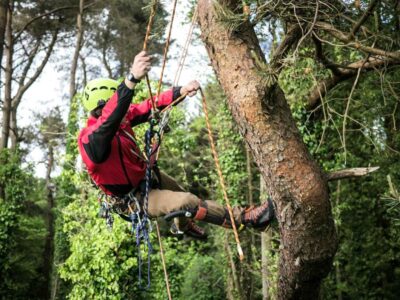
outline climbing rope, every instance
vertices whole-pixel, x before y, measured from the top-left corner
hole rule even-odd
[[[197,5],[193,14],[191,23],[189,31],[187,35],[184,47],[179,60],[179,64],[174,78],[173,86],[177,86],[179,81],[186,57],[187,57],[188,49],[191,43],[192,38],[193,34],[193,30],[195,25],[195,21],[197,16]],[[164,133],[164,129],[167,128],[167,124],[169,120],[171,108],[179,103],[189,94],[185,93],[179,97],[163,109],[159,114],[162,114],[162,118],[160,122],[162,129],[160,132],[161,140]],[[160,148],[159,148],[156,156],[156,160],[158,160]]]
[[[209,122],[208,110],[205,96],[202,89],[200,87],[200,92],[202,100],[203,108],[204,113],[207,126],[209,139],[214,160],[219,178],[220,183],[228,210],[237,246],[237,249],[241,262],[244,258],[243,250],[242,250],[236,225],[234,218],[232,209],[229,198],[228,199],[227,191],[219,160],[215,145],[214,139],[213,139],[210,121]]]
[[[142,290],[150,288],[151,282],[150,273],[151,255],[153,251],[153,248],[150,241],[150,233],[152,230],[151,226],[151,222],[147,219],[145,219],[141,213],[140,204],[136,197],[134,193],[130,193],[128,206],[130,214],[130,218],[132,226],[131,232],[136,238],[137,259],[138,271],[138,287]],[[141,251],[140,247],[142,239],[146,242],[147,250],[147,284],[146,288],[143,287],[142,282],[142,269],[143,265]],[[132,208],[132,203],[136,209],[134,211]]]
[[[184,48],[180,58],[178,67],[174,78],[173,85],[176,86],[178,85],[182,71],[184,66],[185,60],[187,56],[189,46],[190,46],[193,35],[193,31],[195,26],[195,22],[197,17],[197,12],[198,8],[197,5],[193,14],[191,23],[189,31],[186,39]]]
[[[167,123],[165,120],[161,127],[160,125],[159,131],[154,130],[155,126],[159,125],[156,103],[152,95],[150,82],[148,77],[146,74],[146,80],[152,105],[151,118],[149,121],[150,126],[145,135],[145,153],[147,157],[146,163],[145,184],[145,190],[142,196],[143,202],[142,220],[138,223],[143,227],[136,225],[136,232],[142,230],[142,235],[147,243],[148,253],[148,289],[150,286],[150,256],[152,249],[152,247],[148,233],[148,226],[150,226],[150,221],[148,215],[148,200],[151,187],[152,177],[152,170],[158,158],[158,151],[161,141],[161,136]],[[164,49],[163,62],[157,92],[157,102],[159,97],[162,83],[163,76],[166,64],[168,51],[170,43],[172,28],[175,16],[177,0],[175,0],[173,6],[169,30]],[[161,237],[159,233],[158,223],[156,221],[157,230],[157,234],[160,246],[160,252],[162,259],[163,267],[168,295],[169,300],[172,299],[170,291],[168,277],[163,250]],[[144,52],[147,48],[147,42],[150,34],[157,5],[157,1],[154,0],[150,15],[143,48]],[[141,278],[141,255],[138,253],[139,278]],[[137,239],[137,244],[138,252],[140,251],[140,243],[141,239],[138,233],[136,233]],[[152,143],[154,137],[156,140],[155,144]]]
[[[156,12],[157,8],[158,2],[157,0],[153,0],[150,13],[145,36],[143,46],[143,51],[147,50],[148,41],[150,37],[151,30]],[[153,97],[152,92],[150,81],[148,75],[146,74],[145,76],[146,82],[148,89],[149,97],[151,100],[152,107],[152,111],[155,112],[156,110],[156,105]]]
[[[166,66],[167,56],[169,48],[172,30],[173,24],[175,18],[175,14],[176,10],[177,0],[174,0],[171,18],[168,35],[166,40],[165,49],[164,47],[163,63],[162,65],[160,77],[158,85],[157,94],[157,101],[160,94],[162,83],[164,72]]]
[[[169,283],[168,273],[167,271],[164,253],[163,248],[160,231],[158,222],[156,220],[156,226],[157,234],[159,242],[160,251],[163,267],[164,274],[166,286],[167,290],[168,298],[170,300],[172,299],[171,294]]]

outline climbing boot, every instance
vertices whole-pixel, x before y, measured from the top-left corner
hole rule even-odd
[[[203,240],[207,239],[208,236],[207,235],[204,229],[199,226],[194,222],[190,220],[187,225],[187,227],[184,231],[185,234],[193,238]]]
[[[262,204],[258,206],[251,206],[245,209],[242,213],[242,224],[247,227],[251,227],[262,231],[263,230],[268,227],[275,217],[275,211],[273,203],[270,198]]]
[[[184,234],[191,237],[195,239],[203,240],[207,240],[207,235],[205,231],[191,220],[190,219],[186,225],[184,230],[180,231],[175,223],[174,222],[171,226],[170,231],[173,235],[180,235]]]

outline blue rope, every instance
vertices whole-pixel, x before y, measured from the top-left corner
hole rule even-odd
[[[152,177],[152,165],[151,158],[157,151],[159,144],[153,150],[152,147],[151,141],[155,134],[160,138],[161,136],[160,132],[154,131],[154,126],[157,125],[157,120],[153,117],[150,121],[150,126],[145,135],[145,150],[147,158],[145,177],[145,189],[141,196],[143,200],[143,210],[141,211],[140,204],[133,192],[129,194],[129,206],[133,200],[135,203],[135,210],[130,213],[129,217],[132,226],[131,230],[136,239],[138,274],[138,287],[142,290],[146,290],[150,288],[151,284],[151,276],[150,272],[151,262],[151,255],[153,252],[153,247],[150,240],[150,234],[152,230],[151,222],[148,213],[148,200],[151,187]],[[142,272],[143,262],[141,248],[142,240],[147,248],[147,286],[143,289],[142,282]],[[111,208],[104,202],[103,202],[108,228],[112,228],[113,222],[113,218],[111,214]],[[165,127],[166,121],[165,124],[161,126],[161,131]]]
[[[147,155],[147,161],[145,177],[145,190],[142,196],[143,202],[143,211],[140,216],[140,208],[136,206],[136,212],[133,212],[130,217],[132,224],[132,231],[136,238],[137,256],[139,289],[149,289],[151,285],[151,255],[153,252],[153,248],[150,239],[150,233],[152,230],[151,223],[148,214],[148,199],[151,187],[152,173],[151,156],[156,152],[151,149],[151,140],[154,135],[154,127],[155,123],[152,119],[150,122],[150,128],[146,131],[145,138],[145,151]],[[147,248],[147,284],[146,288],[143,288],[142,283],[142,270],[143,264],[140,246],[143,240]]]

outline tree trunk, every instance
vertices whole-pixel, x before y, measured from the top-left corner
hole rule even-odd
[[[268,255],[272,249],[272,230],[268,230],[267,232],[261,232],[261,261],[262,283],[262,300],[268,300],[272,299],[270,292],[271,281],[270,278],[270,263],[271,263],[268,259]],[[260,178],[260,198],[263,199],[267,195],[265,183],[263,179],[264,178]]]
[[[1,139],[0,150],[8,147],[8,141],[10,133],[10,126],[12,95],[11,97],[12,80],[13,66],[12,68],[13,50],[12,23],[12,9],[10,6],[7,11],[6,37],[6,41],[7,45],[5,49],[6,62],[5,69],[4,95],[4,101],[2,109],[2,132]]]
[[[53,168],[54,162],[54,151],[52,146],[50,144],[46,174],[47,203],[47,207],[45,219],[46,219],[47,233],[43,255],[44,260],[43,271],[43,275],[47,284],[47,289],[43,293],[43,299],[50,299],[51,293],[51,278],[53,261],[54,229],[54,214],[53,216],[54,203],[53,188],[51,180],[51,172]]]
[[[15,150],[17,146],[18,140],[18,135],[17,120],[17,116],[16,107],[15,109],[12,105],[10,113],[10,140],[11,144],[10,145],[10,149]]]
[[[226,294],[231,294],[233,298],[234,299],[238,297],[241,299],[244,299],[241,295],[241,288],[239,280],[237,274],[238,274],[236,266],[234,260],[233,254],[230,247],[229,242],[229,238],[227,234],[225,234],[224,237],[224,246],[227,257],[230,267],[230,274],[228,274],[228,283],[232,283],[233,284],[228,284],[228,289],[230,285],[233,285],[233,289]]]
[[[0,0],[0,65],[2,61],[3,54],[5,35],[7,20],[8,0]],[[0,70],[1,72],[1,68]]]
[[[234,119],[251,150],[262,175],[275,202],[280,229],[281,243],[278,295],[278,299],[318,299],[321,280],[327,275],[332,266],[332,262],[337,246],[337,238],[331,211],[327,183],[319,167],[311,157],[301,138],[282,90],[277,84],[268,87],[257,68],[257,61],[263,61],[263,54],[253,28],[249,22],[244,22],[237,32],[231,33],[217,22],[214,9],[210,0],[199,0],[199,21],[202,32],[201,37],[205,44],[214,69],[228,99],[228,104]],[[230,0],[226,4],[236,8],[238,1]]]
[[[343,298],[342,292],[341,289],[342,282],[341,275],[340,266],[340,262],[338,261],[336,261],[335,269],[336,277],[337,294],[337,298],[338,300],[342,300]],[[335,206],[336,206],[337,208],[340,203],[341,183],[340,179],[337,183],[336,196]],[[336,229],[339,236],[339,232],[340,232],[338,227],[336,224]]]
[[[268,300],[273,299],[271,293],[270,295],[270,290],[271,282],[270,277],[271,275],[269,271],[270,263],[271,263],[268,258],[268,254],[271,252],[272,248],[272,232],[273,231],[269,230],[261,233],[261,249],[262,257],[261,261],[262,279],[262,295],[263,295],[262,299],[264,300]]]
[[[83,12],[84,0],[79,0],[79,12],[77,16],[77,37],[75,49],[72,61],[70,75],[70,85],[69,89],[70,99],[71,99],[75,96],[76,90],[76,74],[79,55],[81,49],[83,37],[83,28],[82,24],[83,16]]]

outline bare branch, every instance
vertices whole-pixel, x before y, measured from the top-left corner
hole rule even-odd
[[[372,0],[369,5],[367,9],[362,16],[353,27],[350,33],[350,34],[353,38],[357,32],[360,28],[365,22],[372,13],[372,12],[379,0]]]
[[[73,6],[69,6],[59,7],[42,14],[35,17],[31,19],[17,32],[15,36],[15,40],[17,40],[20,36],[31,24],[40,19],[53,14],[60,11],[65,10],[79,8],[79,6],[75,5]],[[96,1],[93,2],[85,6],[84,9],[85,10],[96,4]]]
[[[293,46],[293,45],[297,44],[301,37],[302,31],[300,26],[296,24],[290,28],[279,46],[274,53],[272,58],[271,60],[272,66],[275,70],[276,69],[280,68],[282,64],[282,59],[284,59],[290,50]]]
[[[315,48],[315,56],[316,60],[323,64],[324,66],[332,71],[334,75],[339,76],[343,75],[341,71],[338,69],[338,65],[332,62],[324,55],[321,41],[315,33],[313,33],[312,38],[314,42]]]
[[[354,82],[347,100],[346,107],[344,114],[343,120],[342,131],[342,140],[344,152],[344,158],[345,164],[347,161],[347,157],[346,138],[346,132],[347,118],[350,107],[352,96],[355,90],[358,83],[362,68],[362,66],[358,69],[357,74],[357,75]],[[368,59],[367,57],[364,61],[364,65]]]
[[[52,34],[52,39],[48,48],[42,62],[36,70],[36,71],[30,79],[29,79],[27,83],[22,86],[20,86],[17,92],[17,93],[12,101],[12,107],[18,107],[23,95],[26,91],[34,82],[42,72],[49,59],[52,52],[58,36],[58,30],[57,30]]]
[[[35,47],[30,51],[30,53],[24,48],[26,56],[28,57],[26,61],[25,67],[24,67],[19,80],[18,85],[19,83],[19,88],[23,86],[24,84],[25,79],[31,67],[35,57],[38,52],[39,49],[41,44],[41,39],[37,39]],[[21,64],[23,63],[25,62],[21,62]]]
[[[341,179],[364,176],[370,173],[377,171],[380,167],[362,167],[358,168],[354,168],[344,169],[336,171],[333,171],[326,174],[326,177],[328,181],[332,181]]]
[[[107,51],[106,47],[103,47],[102,52],[102,59],[104,66],[106,69],[108,73],[109,78],[112,78],[112,71],[110,66],[107,60]]]
[[[366,46],[358,41],[354,41],[352,37],[346,34],[332,25],[328,23],[324,22],[317,22],[315,26],[319,29],[326,31],[342,42],[346,43],[344,46],[359,50],[365,52],[369,54],[386,57],[397,60],[400,60],[400,51],[387,51],[374,47]]]
[[[400,65],[400,61],[391,59],[387,59],[386,57],[370,57],[366,62],[365,59],[354,62],[346,66],[342,66],[331,64],[337,68],[336,75],[335,71],[332,77],[324,80],[318,83],[316,87],[310,92],[307,105],[307,109],[314,109],[319,103],[321,96],[323,97],[329,90],[333,88],[338,84],[357,75],[357,70],[361,68],[364,71],[370,71],[395,65]]]

